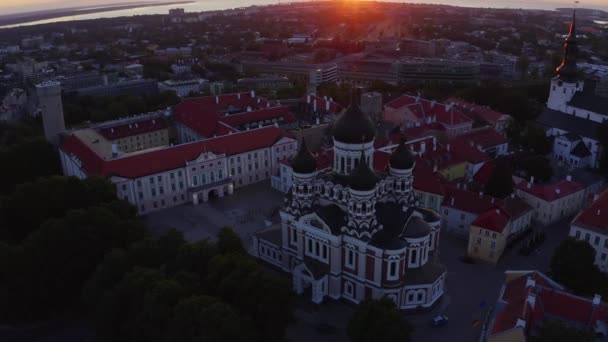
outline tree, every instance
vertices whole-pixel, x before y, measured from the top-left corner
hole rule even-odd
[[[596,337],[592,332],[578,329],[573,327],[566,326],[565,324],[558,321],[550,320],[543,321],[543,323],[537,335],[531,340],[534,342],[568,342],[572,341],[583,342],[592,342],[596,341]]]
[[[581,295],[591,295],[605,291],[607,283],[605,277],[599,270],[595,264],[595,251],[589,243],[572,238],[568,238],[559,245],[551,258],[550,271],[551,276],[558,282],[562,284],[574,292]]]
[[[349,337],[352,342],[363,342],[374,341],[383,342],[402,341],[407,342],[411,340],[412,327],[403,317],[397,308],[393,300],[387,297],[377,300],[366,300],[360,303],[357,309],[351,318],[348,324],[347,330]]]
[[[498,198],[504,198],[510,195],[513,191],[513,178],[512,180],[513,171],[511,165],[508,160],[502,159],[497,159],[493,170],[487,183],[484,188],[485,193]]]
[[[246,254],[246,250],[243,246],[241,239],[234,231],[231,227],[223,227],[218,234],[218,240],[217,245],[220,253],[223,254],[235,253],[238,254]]]

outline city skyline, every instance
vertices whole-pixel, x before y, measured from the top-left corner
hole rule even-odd
[[[159,2],[166,2],[161,0],[139,1],[117,0],[87,0],[79,1],[75,6],[75,2],[64,0],[5,0],[0,5],[0,15],[64,8],[106,5],[112,5],[142,2],[142,3]],[[489,2],[480,0],[459,0],[455,1],[441,0],[414,0],[410,1],[394,1],[398,2],[426,3],[433,4],[444,4],[467,7],[488,7],[505,8],[546,9],[561,7],[568,7],[574,5],[574,2],[569,0],[537,0],[533,1],[511,0],[494,0]],[[587,0],[577,5],[578,7],[608,10],[608,5],[602,0]],[[226,7],[260,4],[266,4],[273,3],[273,1],[258,0],[242,1],[244,0],[226,1]],[[198,4],[204,6],[204,3]]]

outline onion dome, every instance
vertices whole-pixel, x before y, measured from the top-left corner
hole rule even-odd
[[[306,174],[312,173],[317,170],[317,166],[316,159],[308,149],[306,143],[303,138],[301,143],[300,148],[298,152],[292,161],[291,165],[295,173]]]
[[[415,239],[424,237],[430,234],[430,226],[422,219],[418,217],[412,217],[408,222],[401,236],[405,238]]]
[[[338,117],[334,124],[333,133],[335,140],[348,144],[358,144],[371,142],[374,139],[376,130],[373,122],[369,117],[369,116],[362,112],[359,106],[353,100],[351,104],[342,115]]]
[[[578,52],[578,45],[576,40],[575,21],[575,12],[574,12],[572,20],[570,27],[569,34],[565,40],[564,47],[564,54],[562,62],[560,66],[556,69],[557,73],[557,77],[566,81],[572,81],[576,79],[578,75],[577,64],[576,60]]]
[[[389,164],[391,168],[395,169],[404,170],[409,170],[414,166],[415,162],[415,158],[406,146],[404,141],[402,141],[396,150],[392,154],[389,160]]]
[[[358,191],[370,191],[375,189],[378,179],[375,173],[371,170],[367,164],[366,159],[362,151],[359,162],[351,174],[349,178],[349,185],[351,189]]]

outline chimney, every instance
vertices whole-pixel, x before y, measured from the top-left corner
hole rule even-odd
[[[279,126],[277,122],[275,122],[274,125],[274,127],[278,128]]]
[[[257,103],[260,104],[261,103],[261,99],[259,98],[257,98]]]
[[[219,102],[219,96],[216,96],[215,99],[215,103],[218,104],[219,104],[220,100]]]
[[[526,281],[525,288],[534,287],[536,286],[535,279],[530,276],[528,276]]]
[[[534,184],[535,178],[534,176],[531,176],[530,181],[530,183]]]
[[[528,295],[527,302],[528,302],[532,309],[534,309],[535,305],[536,295],[532,293],[531,293],[529,294]]]
[[[479,193],[479,198],[483,198],[483,193],[481,190]]]
[[[600,216],[601,213],[601,209],[598,209],[597,212],[597,216]]]
[[[496,214],[500,214],[500,210],[499,209],[495,209]]]
[[[255,91],[253,90],[251,90],[251,98],[255,98]]]
[[[450,150],[450,145],[449,142],[446,146],[448,153]]]
[[[455,202],[455,198],[453,196],[451,199],[451,205],[453,206]]]
[[[570,182],[572,181],[572,176],[571,175],[567,175],[566,178],[567,181]]]
[[[266,105],[267,108],[271,107],[270,106],[270,102],[267,102]]]
[[[510,199],[515,199],[515,193],[511,193],[510,197],[512,198]]]
[[[309,93],[307,96],[307,101],[306,99],[307,104],[310,104],[311,100],[311,96]]]
[[[426,151],[426,144],[423,140],[420,144],[420,148],[421,154],[425,153]]]
[[[112,151],[112,158],[114,158],[118,156],[118,148],[117,144],[113,144],[111,145]]]
[[[601,295],[597,294],[595,294],[592,301],[592,305],[595,306],[599,306],[601,303]]]
[[[316,112],[317,112],[317,102],[316,98],[313,102],[313,111]]]
[[[593,199],[594,202],[598,200],[599,198],[599,194],[595,193],[597,194],[594,194]]]
[[[434,101],[433,99],[431,103],[431,108],[435,108],[434,107],[436,103],[435,99]]]
[[[526,324],[526,321],[522,319],[518,318],[516,323],[515,327],[525,328]]]
[[[237,93],[237,99],[240,100],[241,98],[241,94],[239,93]]]
[[[527,189],[531,189],[532,185],[531,181],[530,183],[529,181],[527,184]]]
[[[330,103],[331,102],[327,101],[325,102],[326,106],[326,109],[325,107],[326,112],[329,112],[330,110]]]
[[[434,173],[438,172],[438,168],[437,165],[434,165],[433,167],[433,171]]]
[[[320,121],[319,117],[316,117],[316,121],[315,121],[317,126],[320,125]]]
[[[558,195],[559,194],[561,193],[561,190],[558,188],[556,188],[555,191]]]
[[[247,106],[247,112],[251,112],[252,110],[251,106]]]
[[[491,199],[491,203],[494,204],[495,203],[495,199],[493,196]],[[498,214],[498,210],[497,208],[497,212]]]

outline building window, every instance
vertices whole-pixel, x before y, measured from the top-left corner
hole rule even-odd
[[[391,260],[393,261],[389,261],[388,268],[388,277],[386,277],[390,280],[393,280],[397,278],[397,274],[398,260]]]
[[[297,242],[297,232],[296,228],[292,228],[291,230],[292,242],[294,244],[298,243]]]
[[[496,245],[496,242],[492,241],[490,244],[490,248],[493,249],[495,249]]]
[[[193,178],[193,184],[194,186],[198,186],[198,176],[194,175]]]
[[[606,253],[602,253],[601,256],[601,260],[604,261],[606,260]]]
[[[585,241],[588,242],[589,242],[590,238],[590,234],[588,233],[586,233],[585,236]]]
[[[575,234],[575,237],[577,240],[580,239],[581,232],[577,230]]]
[[[351,249],[347,249],[347,255],[346,262],[346,266],[350,268],[354,268],[355,264],[355,251]]]
[[[154,179],[155,178],[151,177],[149,179],[150,184],[154,184]]]
[[[156,191],[153,187],[151,190],[151,194],[152,196],[156,196]]]
[[[600,238],[601,237],[597,236],[596,235],[594,243],[595,245],[599,245],[600,243]]]
[[[418,251],[417,249],[413,249],[411,252],[410,259],[410,263],[415,264],[417,261],[417,257]]]
[[[346,282],[345,285],[345,294],[351,297],[355,296],[354,295],[354,287],[352,283],[350,282]]]

